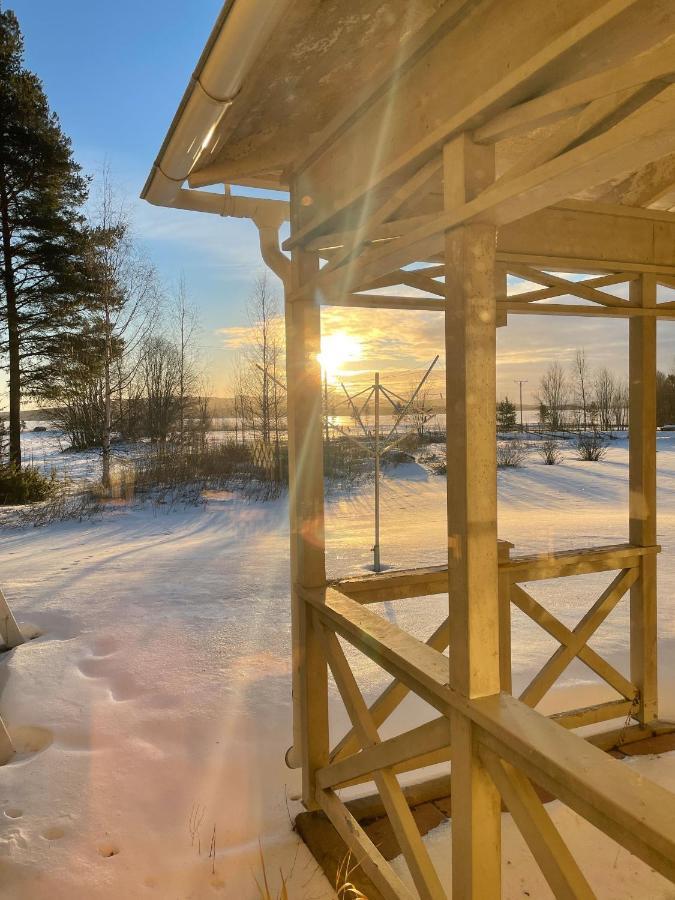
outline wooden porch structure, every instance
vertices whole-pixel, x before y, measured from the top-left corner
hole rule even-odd
[[[549,792],[662,874],[675,882],[675,797],[600,750],[667,728],[658,718],[656,574],[656,322],[675,315],[675,227],[675,9],[668,0],[346,0],[342,2],[233,0],[224,7],[142,195],[160,205],[250,217],[258,224],[263,257],[284,282],[287,350],[293,648],[294,740],[287,762],[301,768],[306,809],[322,808],[384,898],[412,896],[336,793],[340,787],[374,781],[420,898],[446,897],[396,776],[451,760],[453,898],[500,897],[500,808],[506,805],[557,898],[592,898],[593,891],[538,797],[536,786]],[[448,433],[448,566],[326,581],[319,350],[321,305],[444,312]],[[630,493],[626,543],[526,557],[497,536],[495,393],[496,328],[514,314],[622,317],[629,321]],[[608,585],[571,630],[526,592],[522,583],[594,572],[612,573]],[[511,695],[510,613],[515,605],[560,645],[518,698]],[[574,659],[579,659],[613,689],[619,699],[546,717],[535,708]],[[448,615],[425,644],[378,615],[376,603],[448,593]],[[630,672],[621,673],[588,645],[595,631],[624,596],[630,606]],[[374,704],[366,705],[338,636],[376,662],[393,680]],[[436,711],[428,723],[383,741],[378,729],[410,691]],[[347,735],[330,735],[328,711],[329,670],[352,723]],[[232,194],[236,187],[288,190],[290,201]],[[607,722],[607,730],[589,742],[576,729]],[[526,293],[508,292],[509,274],[531,284]],[[291,235],[280,250],[277,229],[288,217]],[[198,189],[225,184],[225,195]],[[625,283],[625,297],[610,291]]]

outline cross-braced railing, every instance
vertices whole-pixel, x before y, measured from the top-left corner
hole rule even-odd
[[[327,754],[329,761],[314,772],[316,803],[322,808],[383,896],[397,899],[413,896],[337,795],[340,788],[366,781],[374,781],[420,898],[440,898],[446,896],[397,779],[397,774],[452,758],[451,717],[459,715],[475,728],[481,760],[556,897],[593,898],[593,891],[544,806],[533,785],[543,788],[666,877],[675,880],[675,798],[671,793],[643,779],[594,746],[505,693],[477,699],[466,698],[448,686],[448,660],[442,650],[448,640],[445,622],[425,644],[374,612],[371,606],[340,593],[339,587],[306,592],[302,595],[353,728]],[[366,705],[338,636],[372,659],[395,680],[372,706]],[[407,692],[416,694],[440,714],[429,722],[383,741],[377,728]],[[629,588],[637,567],[626,564],[585,618],[587,624],[577,631],[577,642],[590,637],[589,628]],[[632,559],[626,546],[605,551],[607,566],[615,553],[625,560]],[[428,587],[437,573],[421,569],[417,588]],[[546,571],[542,558],[521,563],[530,576],[538,564]],[[586,566],[601,566],[600,551],[592,551],[596,556],[586,558]],[[358,579],[380,592],[375,576]],[[358,593],[355,579],[345,582],[347,592]],[[550,661],[543,668],[550,678]],[[560,645],[569,653],[570,641]],[[563,557],[569,565],[572,553]],[[360,584],[362,596],[369,592]],[[516,572],[521,562],[513,560]]]

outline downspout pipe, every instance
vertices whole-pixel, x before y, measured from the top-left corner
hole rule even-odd
[[[291,265],[290,260],[280,249],[279,226],[260,224],[255,218],[254,220],[259,232],[260,248],[263,259],[267,266],[279,277],[283,284],[286,292],[290,292],[290,279]]]
[[[193,169],[210,161],[219,148],[222,137],[217,134],[222,120],[242,86],[244,80],[289,5],[290,0],[228,0],[222,10],[192,76],[141,194],[142,198],[153,204],[170,207],[176,205],[183,184]]]

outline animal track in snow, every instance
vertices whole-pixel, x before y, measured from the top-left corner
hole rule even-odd
[[[112,699],[119,702],[134,699],[142,693],[133,676],[120,668],[123,664],[111,655],[85,658],[78,663],[78,669],[85,677],[106,680]]]

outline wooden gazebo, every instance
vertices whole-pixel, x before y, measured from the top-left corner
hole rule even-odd
[[[336,792],[342,786],[374,781],[421,898],[445,896],[396,775],[451,760],[453,897],[482,899],[500,896],[500,808],[503,800],[557,898],[593,897],[590,886],[542,804],[538,788],[549,792],[662,874],[675,881],[675,797],[602,751],[670,728],[659,720],[657,706],[655,403],[657,318],[675,318],[675,304],[664,289],[675,285],[675,7],[669,0],[231,0],[223,8],[142,194],[155,204],[251,218],[259,226],[262,254],[285,286],[290,486],[294,733],[288,764],[302,767],[304,806],[323,810],[383,897],[412,896]],[[445,311],[448,435],[448,566],[326,581],[319,350],[321,305]],[[624,544],[523,558],[497,535],[495,404],[495,334],[512,314],[621,317],[629,319],[630,493],[627,538]],[[523,582],[606,570],[613,578],[574,629],[568,629],[523,589]],[[559,647],[518,699],[510,694],[510,608],[513,603],[557,640]],[[619,699],[546,717],[534,708],[576,657],[612,687]],[[377,614],[377,602],[448,593],[448,616],[425,644]],[[622,673],[588,646],[593,633],[625,594],[630,604],[630,672]],[[363,698],[337,636],[365,653],[392,676],[391,686],[369,707]],[[427,701],[437,717],[403,734],[381,741],[377,729],[410,691]],[[328,734],[328,668],[353,724],[347,735]],[[533,283],[527,293],[508,294],[508,274]],[[599,722],[606,725],[587,740],[575,730]],[[291,236],[280,248],[279,227],[288,218]],[[604,289],[626,283],[626,299]],[[222,183],[225,194],[199,189]],[[251,188],[289,192],[278,197]],[[579,281],[556,272],[589,275]]]

